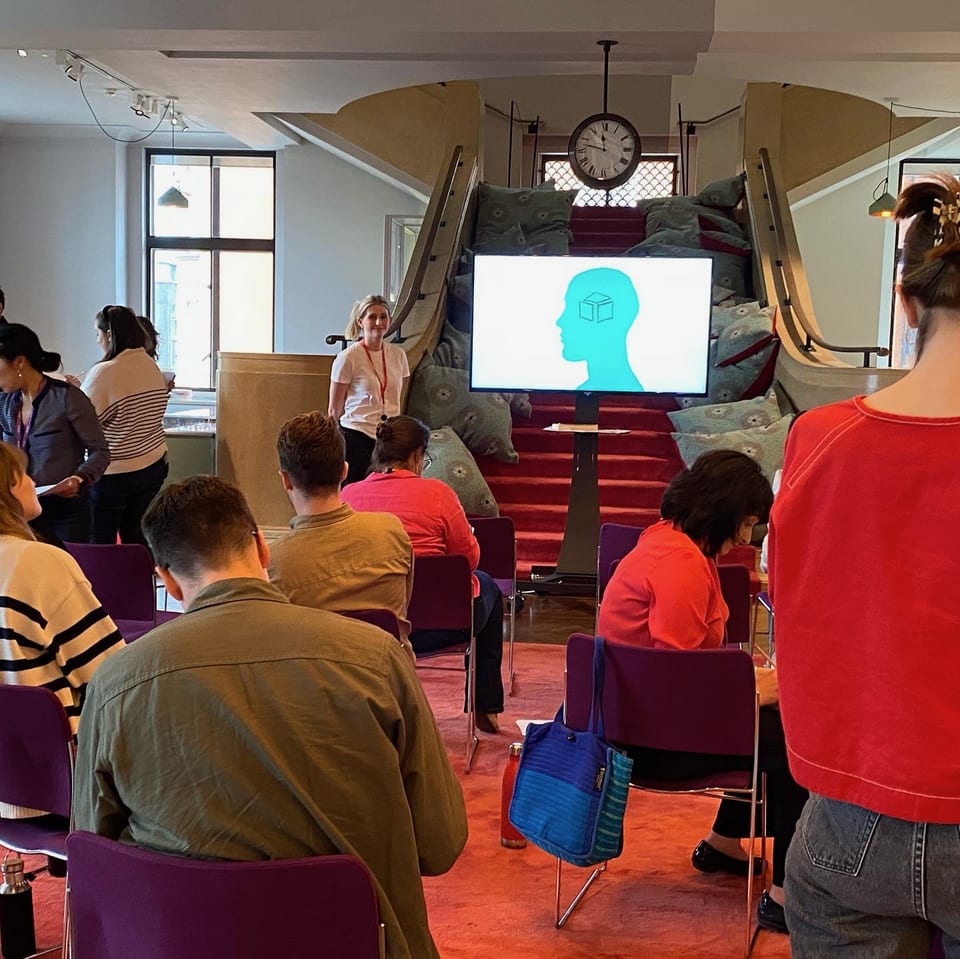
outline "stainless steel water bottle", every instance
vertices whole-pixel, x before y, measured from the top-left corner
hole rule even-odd
[[[0,952],[5,959],[24,959],[36,952],[32,890],[24,875],[24,864],[18,855],[8,853],[0,864],[2,879],[0,886]]]

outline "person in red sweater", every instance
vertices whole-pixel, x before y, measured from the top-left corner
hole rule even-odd
[[[476,568],[480,555],[479,546],[460,502],[453,490],[442,481],[423,477],[422,472],[428,460],[429,429],[419,420],[401,415],[388,418],[378,426],[371,464],[373,471],[362,481],[343,487],[340,498],[358,512],[391,512],[399,518],[411,541],[415,556],[464,555],[473,569],[474,625],[476,633],[476,724],[485,733],[498,733],[498,716],[503,710],[503,687],[501,673],[503,637],[503,601],[499,588],[490,576]],[[427,652],[459,642],[463,637],[444,631],[414,631],[409,636],[415,652]]]
[[[620,562],[605,591],[599,611],[597,632],[609,641],[651,647],[691,650],[715,648],[723,645],[728,609],[722,595],[715,560],[733,547],[749,544],[755,523],[765,522],[773,499],[770,486],[756,461],[734,450],[715,450],[704,454],[670,483],[661,501],[661,520],[641,534],[636,547]],[[760,699],[759,766],[767,774],[767,798],[774,840],[772,885],[758,903],[758,922],[763,928],[787,932],[783,906],[783,889],[786,855],[808,793],[790,776],[777,704],[777,672],[763,667],[755,672]],[[723,871],[746,876],[748,861],[739,839],[749,835],[749,805],[728,798],[720,804],[712,829],[692,854],[692,866],[703,872]],[[743,758],[634,748],[627,748],[643,778],[684,779],[742,767]]]
[[[840,955],[926,957],[936,928],[942,929],[945,955],[960,956],[960,762],[956,761],[960,732],[960,645],[956,642],[960,613],[958,533],[960,529],[960,182],[951,176],[908,186],[901,195],[894,216],[910,223],[905,235],[897,293],[909,327],[917,332],[915,367],[885,390],[802,413],[788,440],[781,489],[772,515],[770,585],[775,613],[783,715],[790,765],[796,777],[812,795],[798,826],[804,841],[793,844],[787,863],[787,913],[794,959]]]

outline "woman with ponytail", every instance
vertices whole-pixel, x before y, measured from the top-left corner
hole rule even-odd
[[[109,449],[93,405],[80,389],[69,383],[46,375],[60,368],[60,355],[44,351],[35,332],[24,325],[11,323],[0,327],[0,439],[21,448],[28,457],[27,473],[39,487],[47,487],[43,514],[33,521],[33,527],[42,539],[55,543],[88,541],[90,526],[88,487],[99,480],[110,461]]]
[[[788,439],[781,487],[771,518],[770,579],[776,622],[780,700],[790,766],[797,781],[811,792],[787,858],[786,913],[794,959],[840,955],[926,957],[936,928],[942,929],[945,955],[960,956],[960,840],[960,764],[956,760],[960,729],[960,641],[960,316],[960,180],[945,175],[905,188],[894,215],[910,223],[904,239],[902,273],[896,292],[910,327],[917,331],[917,363],[901,379],[878,392],[808,411],[798,419]]]
[[[503,635],[503,604],[501,591],[489,575],[476,569],[480,554],[479,546],[460,502],[453,490],[442,481],[422,477],[424,468],[430,466],[427,450],[430,431],[421,421],[402,415],[389,418],[378,426],[372,460],[372,472],[363,481],[344,487],[341,500],[360,512],[391,512],[399,518],[411,541],[415,556],[444,555],[464,555],[473,569],[474,625],[476,636],[476,723],[483,732],[495,733],[499,730],[498,716],[503,710],[503,688],[501,674]],[[409,634],[415,652],[427,652],[454,644],[464,637],[445,632],[420,630]]]

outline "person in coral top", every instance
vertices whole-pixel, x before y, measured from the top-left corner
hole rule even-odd
[[[906,187],[893,215],[911,223],[905,234],[897,294],[909,327],[917,333],[915,367],[892,385],[875,393],[805,412],[790,435],[771,531],[771,595],[776,613],[777,653],[782,680],[782,707],[790,765],[797,779],[812,791],[787,866],[787,913],[794,959],[840,955],[926,957],[937,926],[941,928],[945,955],[960,956],[960,764],[957,760],[960,720],[958,625],[960,621],[960,485],[960,180],[946,176]]]
[[[503,710],[503,689],[501,671],[503,636],[503,601],[499,588],[490,576],[476,568],[480,555],[479,546],[459,500],[451,487],[439,480],[425,478],[421,475],[428,460],[429,429],[419,420],[402,415],[389,418],[378,427],[371,464],[373,471],[362,481],[343,487],[340,498],[355,510],[393,513],[400,519],[411,541],[415,556],[464,555],[473,569],[474,625],[476,633],[476,724],[484,732],[495,733],[499,730],[498,716]],[[426,652],[456,643],[459,638],[446,632],[419,630],[409,634],[415,652]]]
[[[765,521],[773,499],[770,486],[756,461],[734,450],[715,450],[704,454],[670,483],[661,501],[661,521],[643,532],[635,548],[620,562],[605,591],[599,611],[597,632],[609,641],[643,646],[687,650],[716,648],[723,644],[728,610],[721,593],[715,560],[733,547],[750,543],[754,524]],[[767,774],[767,797],[774,839],[772,884],[758,905],[758,922],[763,928],[786,933],[783,890],[786,857],[807,793],[789,773],[777,702],[777,675],[774,669],[760,668],[756,672],[760,701],[759,766]],[[702,872],[722,871],[747,876],[748,861],[739,839],[749,835],[749,806],[729,798],[721,803],[711,830],[693,852],[692,865]],[[742,767],[743,758],[628,748],[637,772],[648,778],[676,780]]]

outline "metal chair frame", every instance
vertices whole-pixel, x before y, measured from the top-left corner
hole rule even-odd
[[[751,808],[746,895],[745,956],[749,956],[760,927],[755,923],[753,889],[757,809],[761,810],[761,855],[766,861],[766,777],[759,769],[759,694],[753,694],[752,772],[731,771],[730,784],[717,783],[707,786],[670,788],[667,784],[631,783],[631,788],[655,793],[697,795],[729,799],[749,803]],[[575,728],[585,728],[585,713],[588,709],[592,690],[592,667],[593,637],[574,633],[568,641],[567,654],[565,713],[568,723]],[[631,676],[618,667],[618,659],[641,659],[647,654],[675,656],[742,656],[749,659],[749,654],[737,649],[701,650],[668,650],[621,647],[611,655],[608,643],[604,701],[624,702],[644,695],[631,682]],[[595,867],[566,908],[561,905],[562,860],[557,859],[555,894],[555,927],[562,928],[590,887],[608,867],[607,861]],[[641,746],[652,744],[630,742],[620,735],[620,715],[614,708],[605,712],[605,735],[612,741]],[[729,701],[731,694],[723,680],[718,680],[717,706],[722,706],[724,697]],[[737,785],[737,774],[748,777],[746,785]],[[675,697],[679,708],[684,708],[685,698]],[[576,686],[571,691],[571,676]],[[736,669],[745,673],[743,666]],[[752,659],[748,668],[752,671]]]

